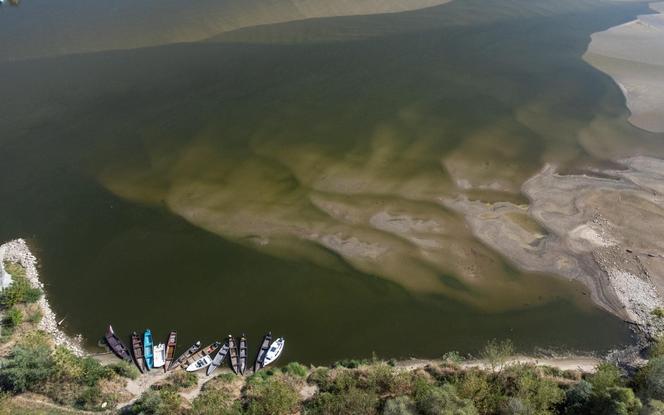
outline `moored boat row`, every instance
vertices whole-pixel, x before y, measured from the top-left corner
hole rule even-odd
[[[174,360],[177,344],[177,331],[171,331],[166,343],[159,343],[155,345],[152,333],[150,329],[145,330],[142,337],[134,331],[131,336],[131,352],[114,332],[110,324],[105,336],[111,351],[120,358],[129,362],[133,361],[142,373],[155,368],[162,368],[166,371],[182,369],[191,372],[207,368],[206,374],[209,376],[224,363],[227,357],[230,367],[235,374],[244,375],[248,368],[248,342],[245,333],[238,340],[230,334],[224,343],[215,342],[201,349],[201,342],[197,341],[178,357]],[[269,331],[263,338],[253,366],[254,373],[276,360],[282,352],[286,341],[282,337],[271,343],[272,335]],[[215,349],[217,353],[213,356]]]

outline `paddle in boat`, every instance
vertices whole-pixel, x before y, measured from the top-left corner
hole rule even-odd
[[[113,353],[120,358],[129,362],[133,361],[132,360],[131,355],[128,348],[126,346],[114,332],[112,327],[110,324],[105,335],[105,339]]]
[[[222,346],[216,354],[210,365],[208,366],[206,374],[209,376],[223,363],[228,353],[229,349],[228,339]]]
[[[165,359],[164,371],[167,371],[174,359],[176,349],[177,341],[177,331],[171,331],[168,338],[166,346]]]
[[[245,334],[243,333],[239,340],[238,349],[238,366],[240,374],[244,374],[246,370],[247,366],[247,340]]]
[[[144,358],[146,366],[149,370],[153,368],[154,361],[153,346],[153,340],[152,333],[150,329],[146,329],[144,333],[143,339],[144,353]]]
[[[197,341],[181,355],[176,359],[172,363],[167,370],[174,370],[180,367],[182,363],[199,350],[201,346],[201,342]]]
[[[131,342],[134,359],[135,363],[140,371],[141,373],[145,373],[146,369],[143,352],[143,346],[142,341],[139,335],[134,331],[131,336]]]
[[[263,366],[266,366],[272,363],[279,357],[282,352],[285,345],[285,340],[280,337],[274,342],[272,344],[266,354]]]
[[[164,366],[165,362],[165,345],[164,343],[160,343],[156,345],[155,345],[153,349],[154,359],[153,367],[156,368],[161,368]]]
[[[221,344],[220,342],[215,342],[211,344],[199,350],[199,351],[192,355],[182,363],[181,367],[186,369],[192,364],[213,353]]]
[[[238,351],[237,344],[235,338],[231,335],[229,335],[228,340],[230,363],[232,369],[234,373],[239,374],[238,361]]]
[[[266,335],[264,335],[259,349],[256,358],[254,365],[254,374],[263,367],[264,361],[272,339],[272,335],[270,331]]]
[[[212,362],[212,359],[208,354],[200,359],[190,364],[186,369],[187,372],[192,372],[197,371],[204,368],[209,367]]]

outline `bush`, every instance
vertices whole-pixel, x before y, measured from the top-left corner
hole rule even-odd
[[[440,387],[421,381],[416,385],[415,396],[415,400],[417,408],[422,415],[446,415],[450,414],[461,415],[469,415],[478,413],[472,401],[459,397],[456,390],[451,384],[445,384]]]
[[[37,324],[41,321],[43,316],[41,312],[42,311],[37,310],[30,314],[30,315],[27,320],[31,323],[33,324]]]
[[[181,371],[177,371],[170,375],[166,380],[166,381],[174,386],[178,390],[187,389],[197,385],[198,381],[198,376],[191,372]]]
[[[12,284],[4,290],[0,295],[0,305],[6,308],[12,307],[19,303],[34,303],[40,298],[43,293],[39,288],[32,287],[25,275],[24,270],[19,266],[7,264],[7,270],[12,276]]]
[[[269,380],[260,384],[252,385],[248,393],[248,398],[247,413],[253,415],[269,415],[290,414],[296,411],[299,405],[299,396],[296,390],[291,386],[277,378],[270,378]]]
[[[641,412],[641,415],[664,415],[664,402],[657,400],[650,400],[646,406],[644,406]]]
[[[588,377],[588,381],[593,387],[594,393],[601,393],[611,387],[618,386],[622,386],[622,382],[620,370],[613,364],[606,362],[597,366],[595,373]]]
[[[642,368],[639,372],[636,379],[639,390],[645,396],[652,399],[660,400],[664,400],[664,357],[658,357],[650,360],[647,365]]]
[[[142,394],[140,398],[133,404],[127,412],[130,414],[161,415],[168,415],[181,413],[181,407],[182,399],[178,393],[172,390],[164,389],[157,391],[150,389]]]
[[[306,378],[308,374],[308,370],[307,367],[297,362],[292,362],[282,368],[282,372],[286,374],[290,374],[302,378]]]
[[[514,349],[512,342],[509,340],[499,341],[495,339],[489,341],[480,354],[480,357],[488,363],[492,371],[503,368],[509,357],[513,355]]]
[[[399,396],[399,397],[388,399],[385,403],[382,413],[382,415],[417,415],[416,405],[412,398],[405,396]]]
[[[32,345],[28,342],[24,342],[15,346],[12,350],[8,358],[0,368],[0,389],[14,393],[21,393],[27,391],[35,391],[50,377],[53,372],[54,365],[51,356],[51,352],[47,345],[37,343]]]
[[[496,382],[490,381],[489,376],[484,372],[477,370],[469,370],[463,374],[457,382],[457,388],[460,396],[472,400],[474,404],[480,413],[498,413],[506,398],[500,387]]]
[[[330,369],[323,367],[312,370],[307,380],[308,383],[311,383],[319,387],[319,390],[324,391],[329,391],[333,384],[333,382],[330,376]]]
[[[581,415],[589,413],[590,403],[593,393],[593,386],[588,382],[584,380],[581,381],[566,391],[564,407],[564,414],[569,415]]]
[[[659,307],[661,308],[656,308],[651,311],[651,314],[656,317],[659,318],[664,318],[664,308]]]
[[[446,353],[445,353],[442,358],[443,361],[448,363],[457,364],[461,363],[464,359],[457,351],[451,351]]]
[[[412,375],[409,373],[396,371],[391,367],[383,363],[371,366],[367,374],[366,383],[366,387],[374,391],[380,395],[388,394],[393,395],[403,395],[411,393],[412,389]]]
[[[112,364],[107,366],[110,369],[119,376],[131,379],[137,379],[140,375],[139,370],[132,364],[123,360],[122,362]]]
[[[507,382],[507,394],[513,398],[508,401],[508,406],[512,406],[512,413],[529,413],[546,414],[551,412],[555,406],[564,400],[565,396],[564,392],[559,388],[557,384],[550,380],[542,378],[534,367],[525,365],[518,365],[510,368],[505,375]]]
[[[631,389],[622,387],[612,386],[594,395],[591,402],[591,409],[589,413],[600,415],[636,415],[640,412],[642,405],[640,401]]]
[[[191,413],[193,415],[241,415],[242,411],[239,402],[235,402],[231,396],[224,391],[218,390],[205,390],[193,401]]]
[[[649,354],[650,358],[653,358],[660,357],[664,356],[664,335],[660,336],[650,345],[649,350]]]
[[[328,392],[324,392],[316,394],[313,399],[308,402],[305,408],[304,415],[353,415],[357,414],[370,415],[377,414],[377,410],[379,399],[375,393],[361,390],[355,387],[351,387],[350,389],[338,394]]]
[[[18,327],[22,323],[23,319],[23,314],[20,310],[15,307],[11,307],[6,313],[5,320],[4,322],[6,326],[12,329]]]

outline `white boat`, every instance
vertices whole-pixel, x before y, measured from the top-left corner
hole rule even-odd
[[[208,354],[189,365],[186,369],[187,372],[193,372],[207,367],[212,363],[212,359]]]
[[[163,367],[165,363],[165,347],[164,343],[159,343],[153,347],[153,352],[154,356],[153,357],[154,361],[153,366],[155,368]]]
[[[263,366],[266,366],[275,361],[279,357],[282,352],[285,345],[285,340],[281,337],[274,341],[271,345],[269,349],[266,354]]]

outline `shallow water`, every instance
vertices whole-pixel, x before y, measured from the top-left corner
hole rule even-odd
[[[643,152],[663,152],[655,137],[628,126],[622,94],[610,79],[580,60],[592,33],[630,19],[646,6],[589,1],[457,1],[430,9],[385,15],[328,18],[241,29],[201,42],[0,63],[0,215],[0,239],[27,237],[38,252],[51,303],[73,333],[82,333],[92,345],[110,320],[120,334],[149,327],[160,336],[177,327],[183,343],[246,331],[255,344],[266,329],[288,338],[287,357],[311,363],[369,355],[434,357],[453,349],[472,353],[493,337],[510,337],[522,350],[543,347],[601,350],[628,342],[628,330],[620,321],[590,305],[582,288],[550,276],[518,272],[504,259],[474,239],[461,216],[442,207],[445,198],[467,197],[487,201],[527,202],[520,193],[521,184],[550,161],[574,170],[602,164],[604,160]],[[523,228],[537,229],[537,224],[524,215]]]

